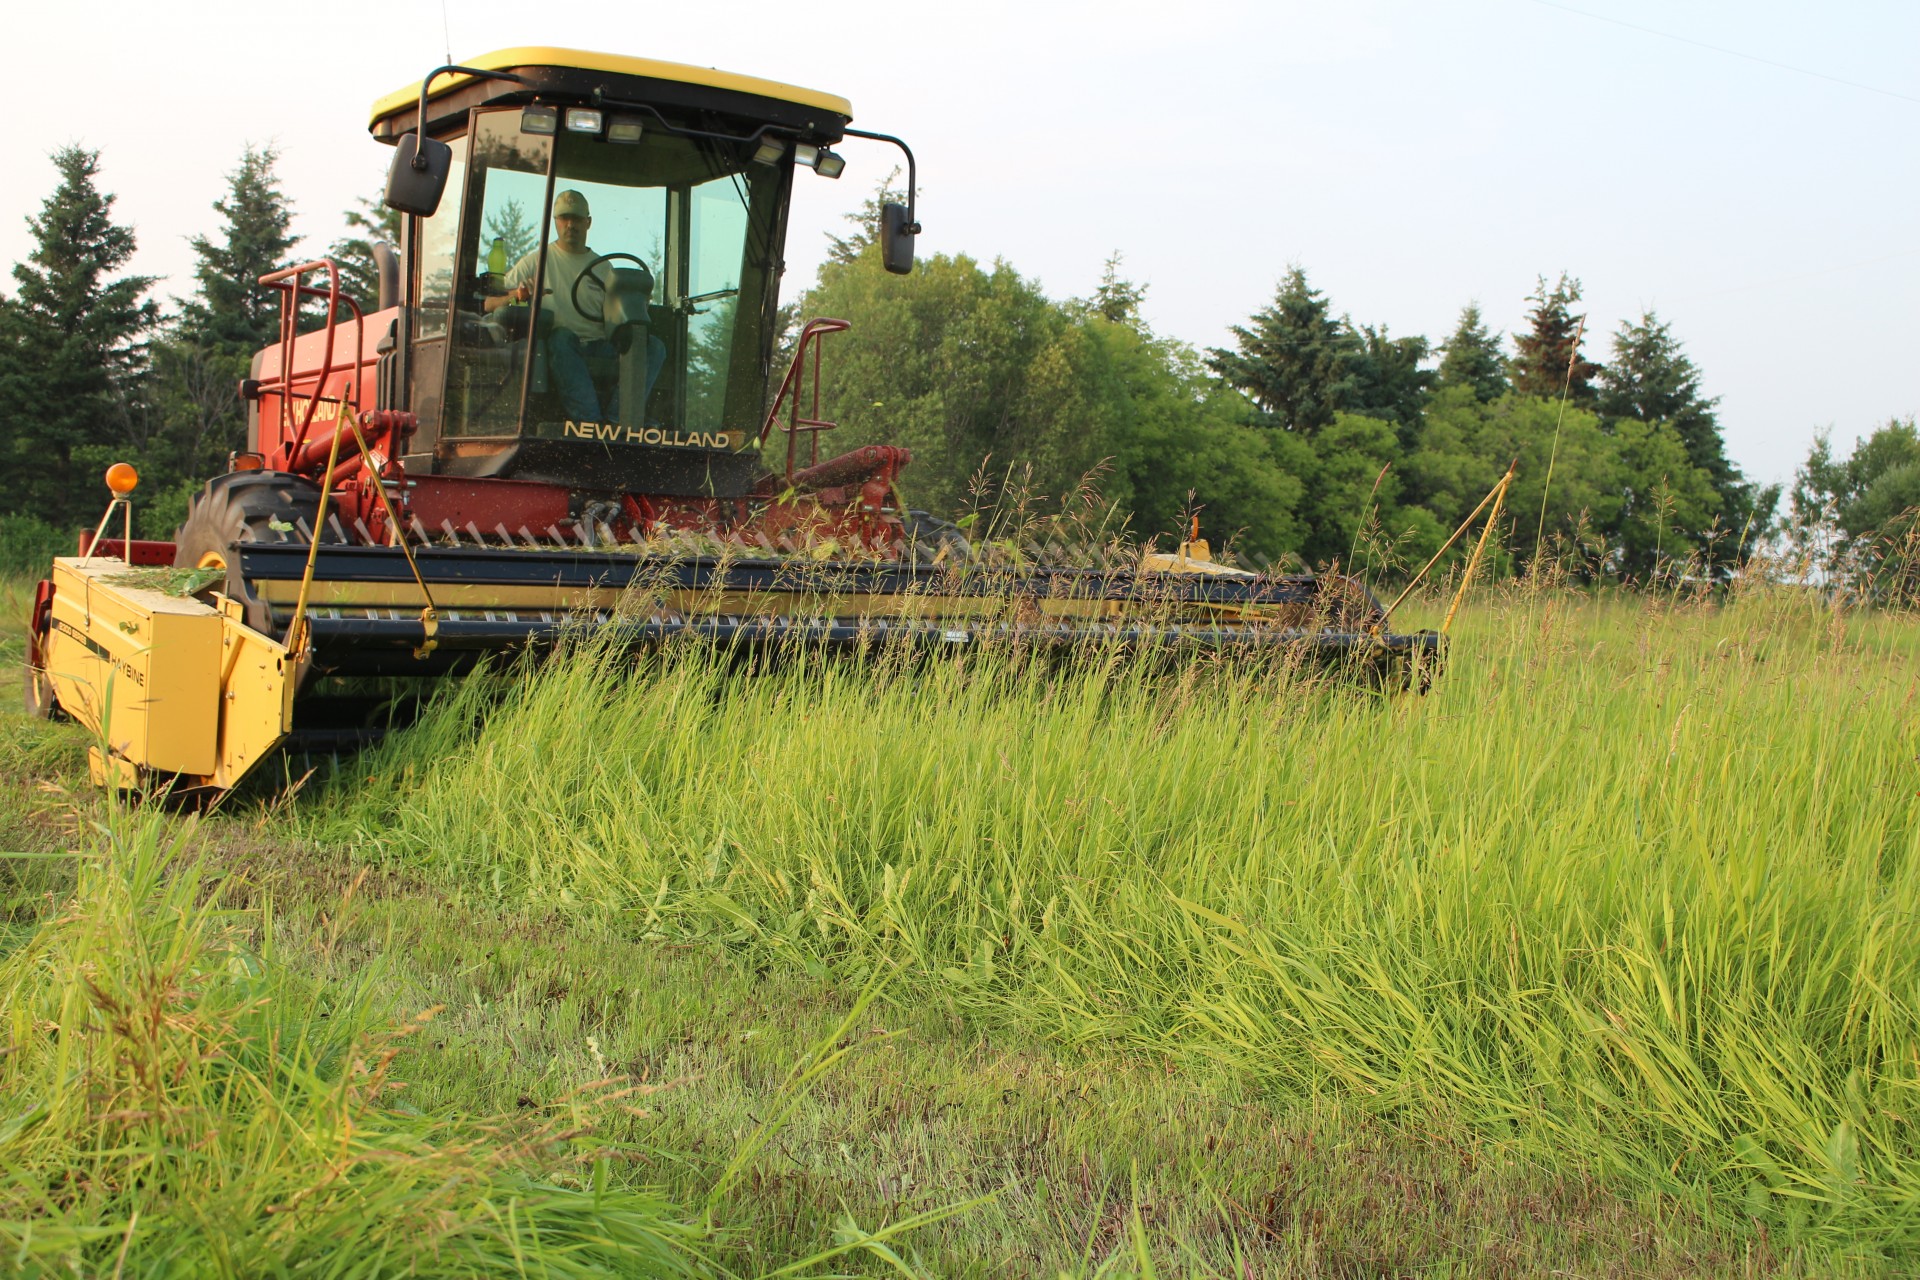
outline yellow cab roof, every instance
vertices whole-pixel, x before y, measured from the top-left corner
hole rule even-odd
[[[778,82],[697,66],[628,56],[550,47],[519,47],[499,50],[466,60],[460,64],[480,70],[504,70],[517,67],[545,66],[650,78],[744,93],[830,112],[847,119],[852,117],[851,102],[841,97]],[[373,105],[370,123],[418,104],[420,85],[416,81],[377,100]],[[435,79],[430,97],[437,97],[474,81],[474,77],[452,74]]]

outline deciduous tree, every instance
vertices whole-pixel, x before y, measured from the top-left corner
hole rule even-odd
[[[1796,477],[1791,496],[1792,525],[1804,549],[1817,557],[1821,568],[1840,579],[1894,593],[1910,604],[1920,593],[1920,428],[1913,417],[1892,419],[1859,442],[1844,459],[1834,457],[1829,433],[1820,434]]]

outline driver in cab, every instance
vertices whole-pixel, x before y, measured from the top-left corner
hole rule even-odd
[[[611,392],[604,412],[587,362],[588,358],[611,358],[617,354],[601,312],[612,273],[608,264],[593,265],[600,255],[585,242],[592,221],[587,199],[580,191],[568,189],[557,194],[552,212],[556,236],[547,251],[543,304],[554,318],[547,342],[549,364],[568,418],[583,422],[619,421],[618,389]],[[536,293],[540,254],[537,249],[522,256],[505,275],[505,293],[484,300],[485,312],[529,301]],[[666,354],[664,343],[649,333],[646,393],[649,397]],[[581,285],[580,276],[591,268],[590,282]]]

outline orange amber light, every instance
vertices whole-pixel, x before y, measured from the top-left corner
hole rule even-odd
[[[118,462],[108,468],[105,474],[105,481],[110,490],[117,495],[124,497],[135,489],[138,483],[138,474],[133,466],[124,462]]]

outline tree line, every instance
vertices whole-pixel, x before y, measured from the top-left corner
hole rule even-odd
[[[113,460],[132,459],[142,472],[142,527],[162,538],[184,517],[188,493],[225,467],[229,451],[244,447],[245,417],[238,390],[256,352],[278,340],[281,295],[257,287],[258,277],[294,261],[293,208],[276,178],[273,148],[247,146],[212,206],[214,230],[189,239],[195,262],[192,291],[165,308],[151,296],[156,280],[124,271],[136,250],[134,229],[113,221],[114,196],[101,189],[98,152],[70,145],[52,156],[59,183],[28,222],[34,249],[12,269],[13,291],[0,294],[0,516],[33,519],[64,531],[89,520],[104,500],[100,476]],[[341,265],[344,291],[371,304],[377,281],[371,246],[375,239],[397,239],[397,218],[365,201],[344,215],[343,231],[327,253]]]
[[[1173,538],[1193,524],[1250,562],[1393,572],[1432,555],[1514,462],[1500,561],[1514,570],[1546,555],[1597,575],[1642,580],[1668,569],[1714,574],[1774,537],[1780,489],[1750,482],[1727,457],[1715,400],[1670,325],[1650,310],[1609,335],[1606,360],[1591,356],[1578,278],[1538,279],[1522,331],[1494,334],[1473,302],[1440,344],[1341,316],[1298,264],[1286,269],[1268,305],[1230,330],[1232,345],[1203,350],[1154,331],[1141,315],[1147,287],[1125,279],[1117,252],[1092,297],[1056,300],[1006,262],[934,254],[904,278],[884,271],[873,232],[880,204],[898,196],[883,185],[835,238],[815,284],[786,310],[853,321],[829,349],[828,414],[848,426],[848,441],[904,443],[916,454],[907,485],[915,505],[954,515],[1017,491],[1098,508],[1137,538]],[[162,533],[245,436],[237,387],[256,351],[277,339],[279,301],[256,278],[295,259],[291,204],[278,185],[272,148],[247,147],[212,207],[212,233],[193,237],[194,289],[163,309],[148,278],[127,273],[135,232],[114,221],[95,153],[75,145],[52,156],[59,182],[29,225],[35,246],[0,306],[0,516],[73,527],[100,504],[99,473],[117,457],[135,457],[146,478],[146,528]],[[1819,437],[1789,496],[1790,525],[1825,570],[1887,581],[1920,494],[1920,446],[1911,420],[1888,424],[1843,460]],[[341,263],[347,291],[370,305],[376,288],[371,242],[398,237],[392,214],[366,200],[348,212],[327,254]],[[490,231],[531,241],[532,225]]]
[[[1092,297],[1055,302],[1007,263],[982,264],[964,255],[934,256],[906,280],[884,273],[871,240],[871,205],[852,235],[839,239],[802,309],[855,322],[832,351],[833,415],[914,450],[913,487],[936,509],[963,504],[981,485],[980,459],[992,457],[985,480],[1017,473],[1042,492],[1075,493],[1089,473],[1143,535],[1174,535],[1198,515],[1203,530],[1259,562],[1419,564],[1438,549],[1517,458],[1508,508],[1508,564],[1523,565],[1538,552],[1574,556],[1589,571],[1643,579],[1664,564],[1733,563],[1771,532],[1780,492],[1748,481],[1726,455],[1715,402],[1671,326],[1651,311],[1617,329],[1605,364],[1588,356],[1579,279],[1539,280],[1511,349],[1470,302],[1441,344],[1342,317],[1299,265],[1288,268],[1268,305],[1231,331],[1232,346],[1201,350],[1153,332],[1140,313],[1146,287],[1123,279],[1116,254]]]

